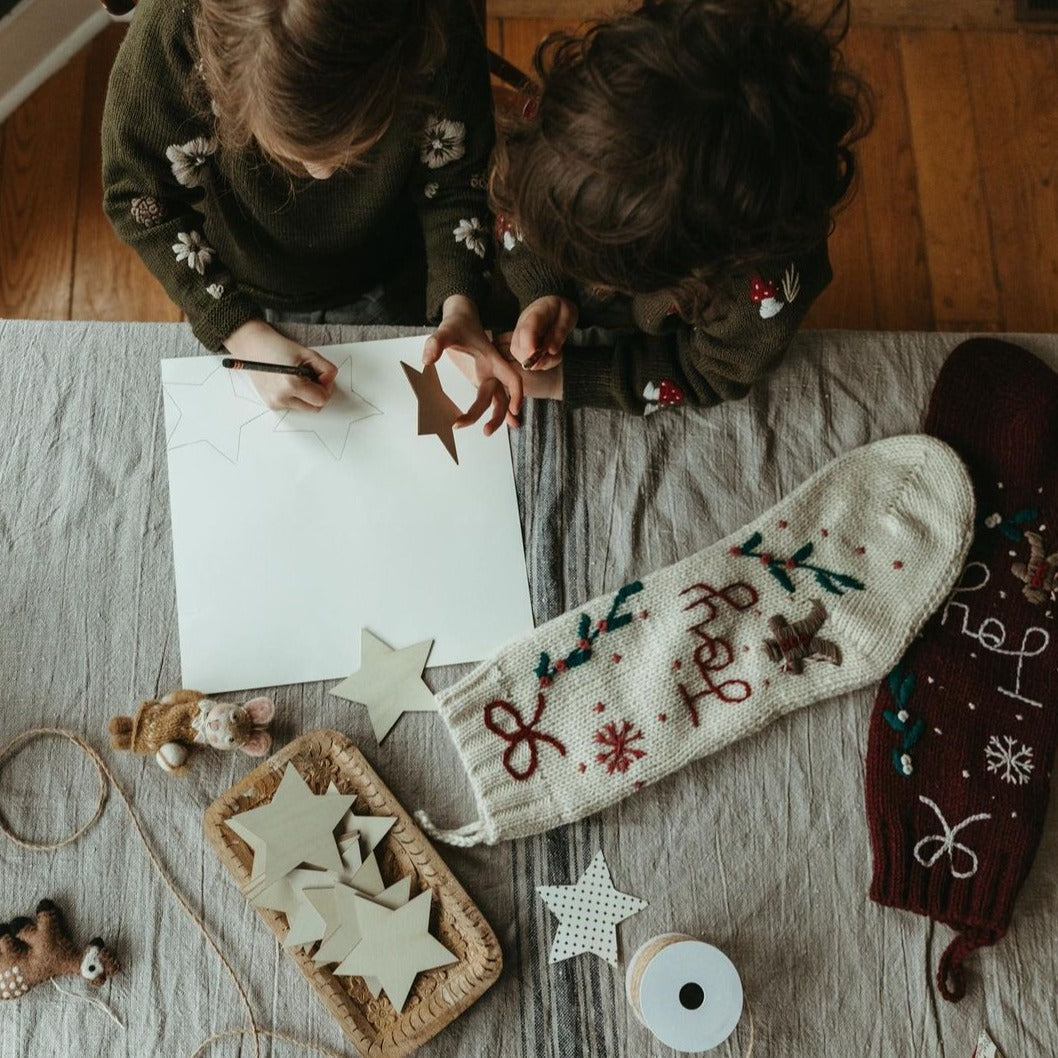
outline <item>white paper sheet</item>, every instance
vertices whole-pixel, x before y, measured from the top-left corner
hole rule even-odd
[[[431,665],[478,661],[533,626],[507,430],[485,439],[479,426],[456,432],[461,462],[456,466],[436,436],[417,436],[417,403],[398,362],[420,365],[423,337],[327,347],[322,353],[339,366],[339,391],[322,413],[272,413],[258,398],[247,373],[225,370],[216,356],[162,360],[162,370],[183,684],[211,693],[344,677],[358,668],[362,626],[395,647],[433,638]],[[469,406],[474,389],[447,359],[439,367],[443,387],[461,408]]]

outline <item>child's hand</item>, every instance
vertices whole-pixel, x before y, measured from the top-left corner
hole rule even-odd
[[[318,353],[283,336],[263,320],[258,319],[247,322],[231,334],[224,343],[227,349],[239,359],[294,365],[307,364],[315,370],[318,376],[317,384],[303,377],[259,372],[249,372],[256,389],[269,408],[274,410],[287,409],[319,411],[331,397],[337,373],[337,366]]]
[[[570,330],[575,326],[578,316],[577,306],[567,299],[556,295],[551,295],[536,299],[522,311],[512,334],[510,347],[512,355],[527,370],[546,370],[556,367],[561,361],[563,344]]]
[[[522,378],[517,366],[504,359],[489,340],[482,328],[476,307],[470,299],[460,295],[454,295],[445,300],[442,320],[436,331],[425,342],[423,357],[423,365],[437,362],[446,349],[466,353],[472,360],[472,364],[461,364],[461,369],[478,387],[477,397],[471,406],[454,424],[458,429],[478,421],[490,406],[494,409],[491,417],[484,427],[485,436],[490,436],[505,420],[509,426],[517,427],[523,392]]]

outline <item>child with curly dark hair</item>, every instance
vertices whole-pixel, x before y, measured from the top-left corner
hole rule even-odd
[[[646,414],[666,405],[710,405],[741,397],[780,361],[809,306],[833,277],[826,246],[834,212],[849,191],[855,164],[850,147],[870,125],[867,89],[843,64],[838,48],[847,28],[848,0],[838,0],[825,24],[815,26],[786,0],[659,0],[634,12],[596,23],[583,35],[552,34],[538,49],[534,62],[541,88],[523,121],[508,129],[497,151],[491,185],[502,243],[501,268],[523,308],[510,340],[510,354],[524,367],[525,394]],[[600,345],[562,347],[572,327],[602,305],[605,321],[630,324]]]

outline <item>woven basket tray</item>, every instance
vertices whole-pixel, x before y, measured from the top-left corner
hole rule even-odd
[[[305,951],[287,951],[338,1021],[347,1038],[365,1058],[404,1058],[434,1036],[477,1000],[498,979],[502,966],[501,950],[492,929],[411,818],[350,741],[335,730],[318,730],[294,740],[221,796],[205,812],[204,833],[241,888],[249,881],[253,856],[249,847],[223,824],[226,819],[270,800],[288,762],[293,763],[314,793],[324,793],[332,781],[342,793],[357,795],[356,812],[394,816],[398,821],[375,851],[383,879],[389,884],[408,874],[413,877],[413,894],[429,889],[433,894],[437,938],[459,958],[457,963],[420,973],[401,1013],[383,995],[373,998],[360,977],[337,977],[328,969],[316,965]],[[257,912],[280,941],[287,933],[286,919],[281,913],[258,908]]]

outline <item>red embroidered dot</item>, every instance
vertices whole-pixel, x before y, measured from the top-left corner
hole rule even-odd
[[[583,762],[578,765],[578,770],[582,773],[586,772],[587,765]]]
[[[866,547],[860,546],[855,549],[855,554],[862,555],[866,553]]]
[[[682,662],[678,659],[672,662],[672,670],[679,670],[682,666]]]
[[[788,569],[793,569],[797,567],[797,562],[792,558],[788,558],[785,563],[785,567]]]
[[[556,672],[563,672],[567,670],[567,663],[561,659],[556,661],[554,665]]]
[[[638,792],[638,791],[642,789],[644,785],[644,781],[636,781],[634,784],[634,790]]]
[[[788,528],[789,524],[787,520],[780,520],[778,523],[778,527],[783,529]]]
[[[593,708],[594,713],[600,713],[605,710],[605,706],[603,702],[598,702]]]
[[[546,676],[542,676],[539,680],[540,687],[547,687],[551,685],[551,681],[550,677]]]
[[[621,661],[621,655],[616,653],[612,655],[612,662],[617,663]]]
[[[823,528],[819,531],[821,532],[821,536],[825,538],[829,536],[829,530],[825,528]]]
[[[773,557],[770,553],[763,553],[760,557],[760,564],[763,566],[767,566],[771,564]]]
[[[902,561],[898,560],[893,562],[893,567],[896,571],[902,569],[904,565]]]
[[[599,630],[604,632],[607,631],[608,623],[606,619],[602,619],[598,622],[597,626]]]
[[[663,713],[658,713],[658,720],[663,723],[667,721],[667,714]]]
[[[647,619],[649,616],[649,611],[644,610],[639,613],[640,619]]]
[[[579,648],[583,650],[589,650],[591,645],[587,639],[581,639],[578,644]]]
[[[764,682],[764,686],[766,687],[770,686],[770,679],[765,679]]]
[[[741,548],[735,546],[729,547],[729,553],[733,556],[740,556],[742,553]]]

